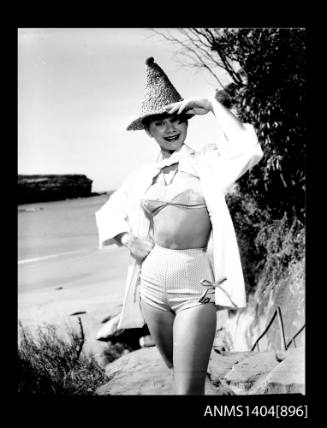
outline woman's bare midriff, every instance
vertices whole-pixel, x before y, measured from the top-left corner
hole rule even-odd
[[[181,249],[202,248],[206,246],[211,229],[211,224],[208,212],[206,208],[183,208],[169,205],[163,209],[156,215],[153,218],[153,239],[156,244],[163,247],[173,249]]]

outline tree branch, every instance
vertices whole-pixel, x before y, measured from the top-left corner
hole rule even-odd
[[[210,74],[212,75],[219,85],[223,88],[224,86],[216,74],[212,69],[205,61],[205,59],[200,55],[208,55],[203,48],[199,54],[197,51],[199,48],[191,38],[187,34],[186,29],[178,29],[179,32],[187,38],[187,41],[183,41],[172,35],[168,33],[168,35],[156,29],[152,29],[155,33],[160,35],[166,40],[178,45],[182,47],[185,51],[180,51],[180,54],[184,56],[192,59],[193,63],[192,65],[207,69]],[[222,65],[218,64],[214,61],[213,61],[212,57],[209,57],[210,60],[223,69]],[[190,53],[197,59],[191,58],[193,57],[186,54]]]

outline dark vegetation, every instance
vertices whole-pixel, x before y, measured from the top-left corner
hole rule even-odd
[[[17,376],[18,392],[30,394],[56,394],[79,395],[95,395],[95,390],[108,381],[103,369],[92,355],[86,355],[83,351],[84,336],[82,328],[80,333],[69,326],[65,332],[65,336],[59,332],[56,326],[49,324],[39,328],[34,333],[20,323],[19,328],[19,344],[17,354]],[[140,348],[139,337],[150,333],[145,325],[142,329],[130,329],[117,331],[111,338],[103,352],[103,364],[105,365],[119,358],[126,353]]]
[[[249,292],[254,290],[264,275],[266,284],[279,281],[288,273],[288,267],[300,259],[304,260],[305,250],[305,151],[306,147],[305,134],[306,127],[305,104],[306,99],[305,82],[306,50],[306,35],[303,29],[244,29],[237,31],[227,31],[222,36],[223,47],[222,51],[226,57],[237,59],[245,77],[234,81],[227,91],[232,88],[232,103],[241,119],[254,125],[264,152],[264,159],[239,181],[237,194],[228,198],[239,239]]]
[[[133,328],[121,330],[117,330],[109,339],[105,339],[108,345],[104,350],[103,355],[106,364],[111,362],[120,357],[123,353],[136,350],[141,348],[139,342],[140,338],[150,334],[147,325],[141,328]]]
[[[58,332],[55,326],[49,325],[43,328],[39,328],[36,334],[21,325],[19,331],[19,344],[17,356],[17,374],[18,392],[32,394],[48,394],[93,395],[96,388],[106,381],[105,373],[92,356],[88,356],[80,352],[80,334],[71,329],[67,328],[67,338],[63,338]]]

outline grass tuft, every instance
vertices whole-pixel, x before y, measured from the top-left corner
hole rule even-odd
[[[19,341],[17,357],[18,388],[18,392],[22,393],[41,394],[67,394],[94,395],[96,388],[106,382],[107,378],[104,371],[92,356],[80,352],[80,344],[81,339],[78,333],[71,329],[67,330],[67,339],[59,335],[57,329],[54,325],[48,325],[38,329],[36,333],[32,335],[31,331],[20,323],[19,326]]]

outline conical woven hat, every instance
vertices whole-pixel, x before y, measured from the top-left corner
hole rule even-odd
[[[154,58],[150,57],[146,61],[147,68],[145,94],[141,106],[141,116],[130,124],[127,128],[127,130],[140,130],[145,128],[142,122],[148,116],[166,113],[165,107],[171,103],[182,101],[183,99],[177,91],[159,65],[154,62]]]

